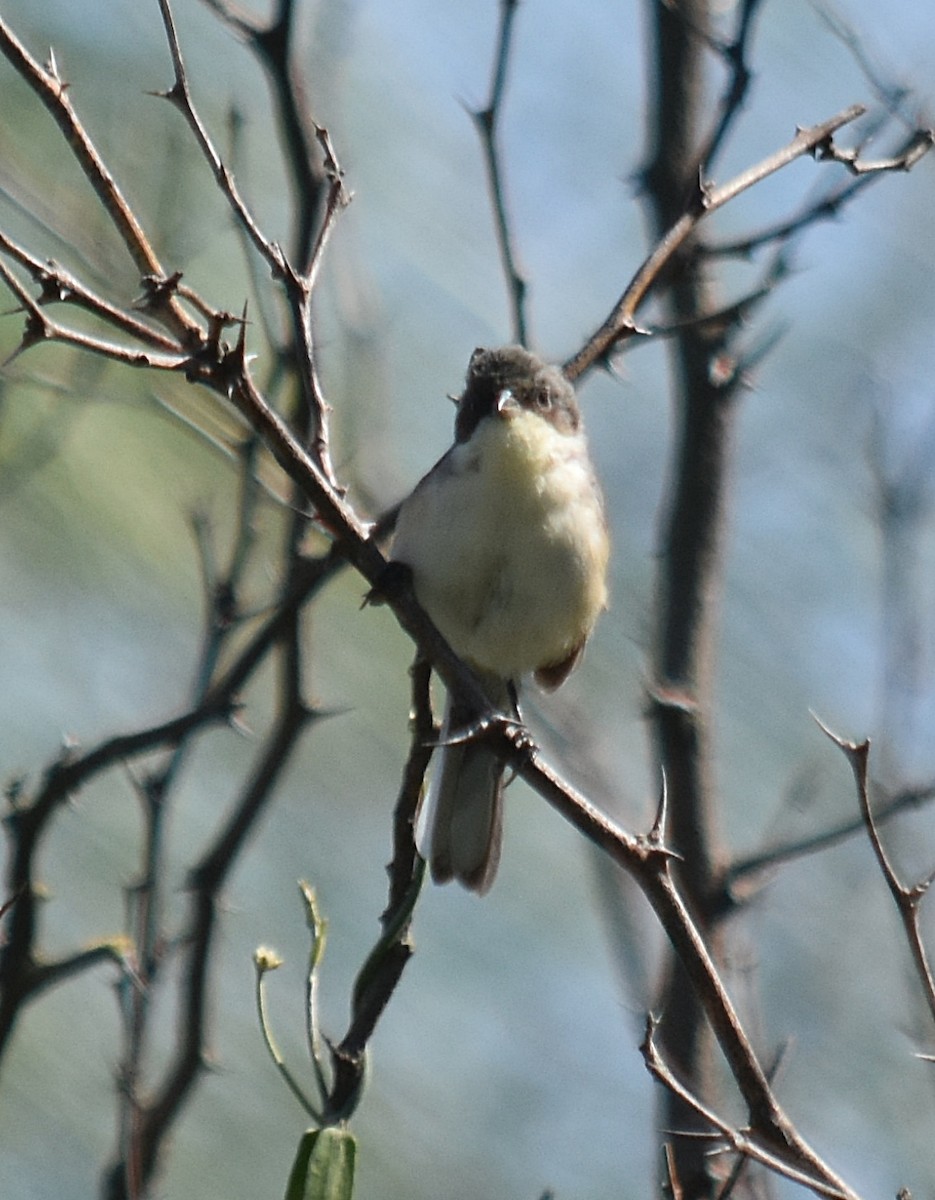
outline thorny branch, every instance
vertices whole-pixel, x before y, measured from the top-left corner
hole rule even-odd
[[[166,96],[182,113],[231,208],[237,222],[269,265],[274,279],[281,281],[288,299],[295,343],[295,362],[301,384],[305,406],[312,423],[309,441],[319,469],[333,488],[336,483],[330,459],[326,405],[318,379],[312,329],[312,302],[314,286],[323,253],[338,214],[350,200],[327,130],[315,125],[315,134],[321,148],[328,187],[325,209],[314,244],[310,247],[308,261],[297,267],[291,263],[280,247],[262,233],[238,190],[231,174],[222,160],[193,104],[184,61],[169,0],[158,0],[175,72],[175,83]],[[293,12],[292,5],[285,5],[282,11],[284,21],[288,22]],[[284,70],[290,65],[284,59],[281,64]],[[306,250],[299,238],[300,252]]]
[[[923,940],[919,921],[920,905],[935,878],[935,873],[915,885],[907,886],[901,883],[880,836],[877,822],[871,807],[868,769],[870,746],[869,740],[857,743],[842,738],[819,720],[819,727],[844,754],[854,774],[861,814],[869,840],[881,872],[897,908],[913,960],[931,1016],[935,1021],[935,978]]]
[[[34,91],[55,120],[142,276],[163,278],[166,273],[124,196],[72,107],[66,83],[61,79],[53,55],[45,68],[31,56],[4,20],[0,17],[0,50]],[[198,334],[197,327],[172,294],[165,293],[164,303],[153,309],[154,314],[169,325],[180,339],[187,344]]]
[[[565,374],[573,381],[606,360],[619,345],[645,333],[635,322],[636,314],[659,282],[671,262],[702,220],[754,186],[802,156],[811,155],[818,161],[842,162],[854,175],[883,173],[908,170],[932,147],[935,136],[931,130],[917,130],[902,151],[884,160],[864,164],[855,151],[838,149],[833,139],[836,132],[865,113],[863,105],[852,105],[827,121],[799,130],[790,143],[718,188],[700,187],[690,206],[653,249],[632,279],[604,322],[564,365]]]
[[[699,188],[690,207],[661,239],[643,263],[603,323],[580,349],[564,365],[565,374],[574,381],[597,364],[606,360],[617,345],[642,333],[635,323],[635,315],[662,276],[667,266],[704,218],[722,207],[737,196],[804,155],[814,153],[818,147],[829,144],[835,132],[858,118],[865,111],[862,105],[853,105],[826,121],[807,129],[799,130],[789,144],[739,175],[722,187],[714,189]]]
[[[647,1069],[654,1078],[692,1109],[711,1127],[712,1153],[718,1148],[730,1150],[742,1157],[759,1163],[776,1174],[831,1200],[856,1200],[855,1194],[846,1185],[833,1183],[798,1164],[786,1161],[783,1156],[761,1141],[754,1131],[738,1129],[721,1118],[686,1087],[671,1069],[660,1052],[655,1039],[656,1022],[651,1015],[647,1020],[645,1034],[641,1050]]]

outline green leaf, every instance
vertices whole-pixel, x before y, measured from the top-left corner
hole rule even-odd
[[[285,1200],[352,1200],[354,1173],[356,1151],[356,1140],[347,1129],[336,1127],[308,1130],[302,1137],[289,1179]]]

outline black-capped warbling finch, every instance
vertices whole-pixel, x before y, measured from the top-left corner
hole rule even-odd
[[[493,707],[514,717],[518,682],[529,673],[548,691],[558,687],[575,666],[607,597],[606,580],[609,546],[601,495],[591,464],[574,390],[562,373],[519,346],[474,351],[457,409],[454,444],[402,504],[390,558],[410,568],[415,595],[453,649],[474,670]],[[480,894],[493,883],[501,849],[504,764],[484,742],[464,737],[473,717],[448,699],[439,756],[418,825],[420,846],[438,883],[455,878]]]

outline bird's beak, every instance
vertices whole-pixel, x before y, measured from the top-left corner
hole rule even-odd
[[[510,416],[519,411],[519,404],[511,388],[502,388],[498,394],[496,400],[496,412],[498,416],[509,418]]]

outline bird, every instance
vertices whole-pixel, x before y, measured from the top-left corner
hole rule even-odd
[[[391,563],[409,568],[414,595],[454,651],[472,669],[493,709],[517,719],[519,680],[530,674],[545,691],[559,687],[577,664],[600,613],[607,605],[608,533],[601,490],[595,476],[574,388],[561,371],[518,344],[473,351],[456,411],[454,443],[401,504],[389,555]],[[416,821],[417,843],[436,883],[456,879],[470,891],[483,895],[493,884],[501,853],[505,762],[476,733],[476,714],[449,693],[437,751],[440,756]]]

